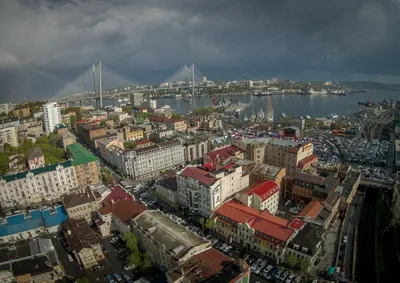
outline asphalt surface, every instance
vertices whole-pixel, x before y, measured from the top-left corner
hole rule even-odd
[[[352,279],[353,261],[354,245],[356,240],[355,236],[362,205],[363,198],[362,193],[356,191],[356,193],[351,204],[349,205],[346,219],[344,220],[343,233],[343,237],[347,235],[347,243],[344,257],[345,275],[345,279]]]
[[[360,222],[357,240],[357,255],[356,278],[357,282],[363,283],[366,282],[370,283],[375,282],[377,278],[376,257],[376,236],[375,225],[376,203],[378,192],[376,189],[371,189],[367,188],[364,203],[362,207],[361,213]]]
[[[54,246],[57,253],[58,258],[66,274],[75,278],[80,278],[84,277],[88,278],[92,282],[106,282],[105,275],[109,274],[111,275],[116,272],[122,277],[123,274],[128,274],[132,279],[133,275],[132,272],[123,270],[123,265],[126,263],[117,256],[113,247],[109,241],[110,238],[105,238],[103,241],[103,249],[106,249],[108,252],[105,259],[101,263],[106,268],[98,271],[86,270],[80,266],[76,260],[70,262],[67,257],[67,252],[61,244],[60,240],[57,238],[53,238],[52,241]]]

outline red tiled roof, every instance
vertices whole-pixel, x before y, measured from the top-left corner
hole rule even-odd
[[[289,149],[288,152],[291,153],[296,153],[300,150],[299,149],[298,147],[293,147]]]
[[[220,272],[224,267],[224,264],[227,264],[228,262],[232,262],[232,259],[228,257],[214,248],[210,248],[193,256],[195,257],[207,265],[207,269],[205,266],[202,271],[203,278],[209,278]]]
[[[261,218],[256,218],[253,223],[252,228],[259,232],[285,242],[289,239],[293,232],[293,230],[285,226],[279,225],[278,224],[267,221]]]
[[[133,197],[119,186],[115,186],[112,188],[112,192],[103,200],[103,204],[106,206],[112,205],[112,204],[122,200],[127,199],[133,200]]]
[[[236,200],[231,200],[218,208],[215,213],[214,216],[222,215],[238,223],[246,223],[255,230],[267,235],[271,236],[279,240],[283,241],[287,241],[292,234],[293,230],[287,227],[287,220],[280,218],[270,214],[266,210],[262,212],[254,208],[249,207],[241,203]]]
[[[152,141],[150,140],[141,140],[136,142],[135,141],[136,145],[140,145],[148,143],[152,143]]]
[[[306,164],[307,166],[307,164],[316,162],[318,159],[318,157],[314,155],[310,155],[310,156],[304,158],[299,161],[297,166],[299,169],[303,169]]]
[[[201,169],[197,167],[187,167],[183,170],[182,175],[186,177],[190,177],[206,185],[210,185],[214,184],[217,180],[218,179],[210,175],[208,171]]]
[[[246,189],[246,194],[250,196],[254,194],[255,194],[261,198],[261,201],[264,201],[275,194],[275,193],[279,192],[279,186],[274,182],[270,180],[265,180],[267,181],[262,181],[255,183]]]
[[[299,230],[305,225],[305,222],[297,218],[294,219],[290,222],[288,226],[294,229]]]
[[[121,222],[126,224],[129,220],[135,217],[147,209],[144,205],[140,203],[130,199],[125,199],[127,200],[122,200],[112,206],[114,207],[113,212],[113,213],[116,217],[120,219]]]
[[[233,145],[229,145],[229,146],[224,147],[208,153],[206,155],[212,160],[219,159],[223,160],[228,159],[226,158],[236,155],[239,151],[239,153],[243,153],[244,151],[241,149]]]
[[[303,209],[297,216],[302,217],[309,217],[313,219],[315,219],[321,210],[322,210],[323,206],[319,201],[312,201],[306,205]]]

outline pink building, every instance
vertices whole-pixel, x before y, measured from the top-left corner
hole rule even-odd
[[[35,147],[31,149],[30,149],[28,153],[27,159],[27,163],[29,170],[32,170],[38,168],[44,167],[45,163],[45,159],[44,154],[41,148],[39,147]]]

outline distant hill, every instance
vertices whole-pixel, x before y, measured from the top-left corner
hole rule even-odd
[[[346,85],[361,87],[359,88],[373,89],[377,89],[393,91],[400,91],[400,84],[387,84],[375,82],[363,81],[345,81],[340,83]]]

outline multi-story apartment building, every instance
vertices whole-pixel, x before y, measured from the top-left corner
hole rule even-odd
[[[231,200],[218,208],[215,212],[213,216],[214,221],[213,230],[227,240],[235,242],[274,260],[279,262],[285,259],[284,256],[287,245],[294,236],[296,232],[288,226],[287,220],[272,215],[266,210],[262,212],[256,209],[247,206],[235,200]]]
[[[308,170],[311,164],[316,163],[317,159],[313,154],[313,144],[310,142],[304,144],[287,140],[272,138],[265,138],[261,139],[245,139],[242,141],[247,150],[247,155],[249,159],[257,163],[264,163],[280,167],[286,168],[289,173]]]
[[[144,137],[144,132],[143,128],[137,127],[133,127],[127,126],[123,128],[123,132],[124,140],[127,141],[131,141],[142,140]]]
[[[328,198],[331,193],[333,193],[338,186],[340,182],[339,178],[336,177],[334,173],[332,173],[325,177],[304,173],[296,173],[286,177],[285,181],[285,185],[284,192],[283,196],[288,199],[299,201],[309,201],[314,200],[323,201]]]
[[[79,137],[88,145],[92,145],[94,139],[101,137],[106,137],[107,135],[107,129],[97,123],[90,123],[86,124],[82,123],[76,123],[76,131]]]
[[[0,114],[4,113],[7,114],[9,113],[9,104],[7,103],[3,103],[5,104],[0,104]]]
[[[181,142],[184,147],[184,151],[185,159],[186,162],[191,164],[198,163],[202,160],[205,154],[209,152],[208,140],[206,138],[194,137],[190,137],[188,138],[176,138]]]
[[[63,147],[65,151],[69,145],[76,143],[76,139],[75,135],[68,131],[63,133],[60,136],[60,142],[62,147]]]
[[[155,176],[163,170],[174,168],[177,168],[184,165],[185,161],[184,154],[184,149],[180,142],[175,140],[165,142],[134,150],[126,150],[121,157],[123,158],[124,168],[122,168],[126,174],[134,179],[143,179]]]
[[[42,121],[38,121],[37,118],[32,117],[32,118],[21,119],[19,124],[17,128],[17,131],[26,131],[29,127],[39,125],[43,127],[43,123]]]
[[[286,176],[286,169],[284,168],[266,164],[261,164],[245,159],[237,159],[235,162],[237,165],[242,166],[244,174],[249,174],[250,181],[250,185],[258,182],[264,180],[270,180],[276,183],[281,188],[283,178]]]
[[[76,220],[72,219],[69,219],[61,225],[67,243],[71,251],[75,256],[78,261],[84,268],[88,269],[100,263],[98,262],[104,259],[104,255],[101,246],[102,242],[100,236],[91,229],[85,219]]]
[[[29,107],[24,105],[21,105],[16,107],[11,111],[13,112],[13,116],[21,118],[25,118],[30,116],[30,109]]]
[[[100,167],[97,158],[91,154],[79,143],[75,143],[67,146],[67,150],[71,155],[73,159],[72,163],[75,169],[77,181],[79,186],[99,184],[101,182],[100,175]]]
[[[17,132],[15,127],[6,127],[0,129],[0,150],[3,148],[5,144],[8,144],[14,147],[16,147],[19,145]]]
[[[117,121],[119,123],[123,121],[129,117],[129,115],[128,113],[114,112],[108,112],[107,115],[107,119],[110,120]]]
[[[223,146],[213,151],[211,151],[205,154],[204,158],[204,162],[213,162],[217,163],[221,165],[225,165],[231,163],[232,160],[243,159],[245,156],[245,151],[239,148],[234,145],[226,145],[228,146]]]
[[[62,125],[63,123],[66,127],[70,128],[71,126],[71,115],[72,114],[68,113],[61,116]]]
[[[6,176],[0,177],[0,205],[3,207],[28,206],[35,203],[39,203],[43,201],[50,201],[58,199],[64,194],[68,193],[74,188],[78,187],[78,183],[72,162],[67,161],[62,163],[51,165],[45,167]]]
[[[37,125],[32,125],[28,127],[27,126],[26,132],[26,136],[29,137],[34,137],[36,138],[42,136],[44,132],[43,131],[43,126],[41,122],[39,122],[35,124]]]
[[[59,105],[55,102],[49,102],[51,103],[44,104],[43,107],[43,122],[45,130],[47,133],[53,132],[58,124],[62,123],[61,114],[61,109]]]
[[[11,118],[4,118],[0,119],[0,129],[8,128],[13,127],[15,127],[17,130],[20,124],[20,119],[17,117],[13,117]]]
[[[187,125],[185,121],[184,120],[171,118],[164,121],[168,128],[173,130],[176,132],[185,132],[187,128]]]
[[[34,147],[28,151],[27,162],[27,163],[29,170],[32,170],[37,168],[44,167],[45,163],[45,159],[44,154],[41,148],[39,147]]]
[[[86,189],[81,191],[73,192],[69,194],[63,196],[63,200],[64,206],[67,212],[70,219],[85,219],[91,225],[94,214],[101,206],[101,196],[94,194],[91,190]]]
[[[279,199],[279,193],[280,189],[278,185],[272,181],[268,180],[264,181],[260,181],[250,186],[244,190],[236,194],[235,198],[247,206],[255,208],[262,211],[267,210],[271,214],[275,215],[278,211]]]
[[[131,106],[132,105],[134,107],[140,107],[141,105],[144,101],[144,97],[143,93],[134,93],[130,95]]]
[[[234,165],[227,167],[223,167],[212,172],[207,171],[206,169],[193,166],[188,166],[181,171],[177,173],[178,196],[180,205],[185,209],[195,214],[205,217],[209,217],[214,213],[215,209],[223,203],[227,199],[245,188],[249,186],[249,176],[247,175],[243,176],[242,167]]]
[[[192,256],[202,251],[211,247],[211,243],[196,235],[189,232],[183,227],[176,223],[160,212],[153,210],[146,210],[133,219],[132,224],[132,228],[138,240],[141,247],[148,253],[150,258],[155,265],[165,272],[175,267],[184,262]]]

